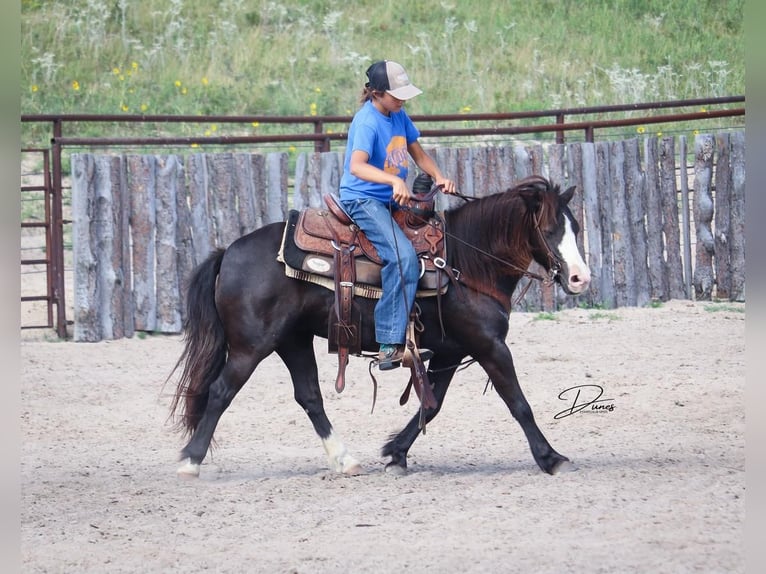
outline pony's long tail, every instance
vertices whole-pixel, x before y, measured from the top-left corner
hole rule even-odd
[[[196,268],[189,280],[187,296],[187,312],[183,327],[185,348],[167,380],[180,368],[182,369],[171,406],[170,419],[175,421],[175,428],[188,436],[194,432],[207,406],[210,385],[215,381],[224,366],[227,354],[227,344],[222,323],[215,305],[215,286],[224,253],[224,249],[218,249],[209,255],[207,259]]]

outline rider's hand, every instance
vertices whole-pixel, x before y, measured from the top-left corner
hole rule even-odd
[[[456,190],[455,183],[451,180],[447,178],[440,178],[435,181],[435,185],[440,185],[442,193],[451,194],[455,194]]]
[[[410,191],[406,183],[403,179],[397,177],[397,179],[393,186],[393,199],[401,206],[407,206],[411,197]]]

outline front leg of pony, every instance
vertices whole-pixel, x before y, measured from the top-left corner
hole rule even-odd
[[[518,421],[526,436],[533,456],[539,467],[545,472],[551,475],[570,470],[575,468],[568,458],[555,451],[544,436],[536,423],[530,406],[521,390],[510,353],[508,348],[503,368],[496,368],[497,363],[489,365],[482,365],[490,377],[497,392],[506,404],[514,418]]]

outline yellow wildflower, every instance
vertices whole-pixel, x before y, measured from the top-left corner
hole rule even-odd
[[[204,86],[207,86],[209,83],[209,81],[207,77],[203,77],[201,81]]]
[[[317,115],[317,104],[313,102],[310,105],[310,115],[315,116]]]
[[[71,85],[73,90],[75,91],[79,91],[80,89],[80,85],[78,81],[77,80],[73,80]]]
[[[39,89],[37,85],[32,85],[31,87],[31,91],[33,92],[37,92]]]
[[[646,128],[644,126],[640,126],[636,128],[637,133],[642,134],[646,132]]]
[[[119,67],[114,67],[112,70],[113,75],[120,75],[121,72]]]
[[[144,103],[145,104],[141,104],[140,108],[142,112],[144,112],[148,109],[148,105]]]
[[[254,121],[250,124],[254,127],[258,127],[260,125],[258,121]]]
[[[124,112],[128,112],[129,110],[129,106],[125,104],[122,104],[121,106],[121,110]]]
[[[174,83],[175,87],[181,87],[182,83],[180,80],[176,80]]]
[[[138,69],[138,65],[135,61],[131,63],[131,67],[133,71],[137,71]]]

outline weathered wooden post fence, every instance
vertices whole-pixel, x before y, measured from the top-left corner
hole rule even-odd
[[[563,188],[573,184],[579,189],[570,207],[582,224],[581,247],[593,274],[592,287],[585,296],[568,297],[557,287],[532,286],[517,308],[533,312],[583,304],[591,306],[644,306],[651,301],[683,298],[745,300],[744,215],[745,189],[744,132],[695,136],[693,164],[687,166],[686,137],[661,137],[610,142],[433,149],[434,158],[465,195],[479,197],[502,191],[529,174],[543,174]],[[238,237],[271,222],[285,220],[289,209],[322,205],[322,194],[337,191],[342,169],[342,152],[300,154],[296,159],[291,184],[287,153],[227,153],[179,155],[72,155],[74,294],[74,340],[93,341],[133,336],[136,331],[175,333],[181,332],[185,306],[185,278],[213,249],[226,247]],[[459,198],[438,196],[437,209],[459,206]],[[693,190],[688,187],[688,167],[693,169]]]

